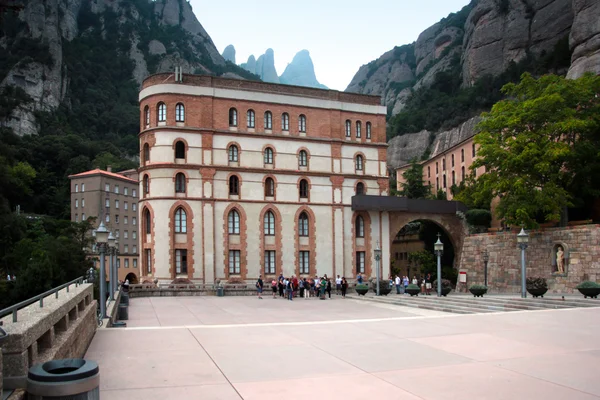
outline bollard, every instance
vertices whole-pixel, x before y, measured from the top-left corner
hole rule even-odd
[[[120,304],[119,307],[119,315],[118,319],[121,320],[128,320],[128,306],[123,304]]]
[[[129,294],[126,292],[122,292],[121,295],[120,300],[120,304],[127,305],[128,307],[129,303]]]
[[[64,360],[55,360],[33,366],[28,372],[27,387],[28,399],[33,400],[61,400],[100,400],[99,383],[99,368],[96,362],[82,359],[66,359]]]

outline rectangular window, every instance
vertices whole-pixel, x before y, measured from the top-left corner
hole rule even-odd
[[[132,195],[133,197],[137,197],[137,191],[136,189],[132,189]]]
[[[128,210],[128,202],[124,202],[124,210]]]
[[[452,171],[452,185],[455,185],[456,184],[455,177],[455,171]]]
[[[83,182],[81,185],[81,192],[84,192],[85,190],[85,185]]]
[[[78,208],[79,204],[79,200],[77,198],[75,201],[75,208]]]
[[[133,268],[137,268],[137,259],[133,259]]]
[[[115,215],[115,223],[119,223],[119,215]]]
[[[78,214],[75,214],[75,222],[78,222],[79,220]]]
[[[186,274],[187,272],[187,250],[183,249],[176,249],[175,252],[175,261],[176,273],[179,274]]]
[[[445,158],[443,159],[442,160],[442,170],[445,171],[446,169],[446,162]]]
[[[446,175],[443,175],[443,188],[445,189],[447,185],[445,184],[447,184],[446,179]]]
[[[455,165],[455,158],[453,153],[451,156],[451,166],[454,167]]]
[[[265,253],[264,270],[265,274],[275,274],[276,272],[276,264],[275,260],[276,252],[272,250],[267,250],[269,251],[265,251]]]
[[[105,218],[105,222],[108,222],[106,223],[110,222],[110,215],[108,214],[106,214]]]
[[[135,227],[136,223],[136,217],[132,217],[132,225],[134,225]]]
[[[110,199],[106,198],[105,201],[105,208],[110,208]]]
[[[300,251],[299,254],[299,273],[302,274],[309,274],[310,272],[310,252],[308,251]]]
[[[125,268],[129,268],[129,260],[130,259],[126,258],[124,260],[124,266]]]
[[[110,192],[110,184],[106,183],[105,186],[105,190],[106,192]]]
[[[133,239],[137,239],[137,233],[136,231],[132,231],[132,237]]]
[[[75,184],[75,192],[78,193],[79,191],[79,185],[77,184]]]
[[[119,200],[115,200],[115,208],[118,209],[119,209]]]
[[[128,194],[128,188],[126,187],[124,187],[124,195],[127,196]]]
[[[117,267],[118,268],[122,267],[120,265],[120,260],[118,257],[116,261]]]
[[[132,210],[135,211],[137,210],[137,205],[136,203],[132,203]]]
[[[115,194],[119,194],[119,187],[120,186],[116,185],[115,184],[114,189]]]
[[[146,249],[145,251],[146,265],[146,269],[148,274],[151,274],[152,272],[152,258],[151,249]]]
[[[428,179],[431,175],[430,170],[431,170],[430,166],[428,166],[428,171],[427,169],[428,173]]]
[[[133,253],[136,254],[137,254],[137,245],[133,245]]]
[[[436,190],[439,190],[439,178],[436,178]]]
[[[117,230],[115,232],[115,237],[118,238],[120,237],[120,232],[121,231]]]
[[[126,229],[124,232],[124,238],[127,239],[128,239],[128,232]]]
[[[129,253],[128,249],[128,245],[126,245],[128,244],[124,245],[124,253],[127,254]]]
[[[128,224],[128,216],[125,216],[124,219],[124,224]]]
[[[439,164],[440,163],[436,162],[436,174],[440,173],[439,172]]]
[[[229,250],[229,274],[234,274],[232,275],[240,274],[240,250]]]
[[[365,252],[361,251],[357,252],[356,253],[356,273],[365,273]]]
[[[464,149],[461,149],[461,162],[464,162]]]
[[[82,221],[85,221],[86,220],[86,216],[85,213],[82,213]]]
[[[85,199],[82,199],[81,202],[81,207],[84,208],[85,206]]]
[[[474,144],[472,144],[472,156],[475,157],[476,155],[476,145]]]

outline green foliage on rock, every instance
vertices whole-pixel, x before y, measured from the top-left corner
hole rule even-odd
[[[468,224],[474,226],[489,227],[491,223],[492,218],[492,214],[489,210],[481,209],[471,209],[466,212],[465,215]]]

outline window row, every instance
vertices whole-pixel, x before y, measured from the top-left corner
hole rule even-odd
[[[111,203],[109,198],[105,198],[105,208],[108,208],[107,209],[111,207]],[[120,202],[117,198],[115,201],[114,199],[114,208],[119,210],[120,206]],[[129,208],[129,204],[127,201],[123,202],[123,208],[126,212]],[[137,203],[132,203],[131,205],[132,211],[136,211],[137,209]],[[82,207],[84,207],[84,199],[82,199]],[[77,203],[78,205],[77,199],[75,203],[75,208],[77,208]]]
[[[246,113],[246,126],[248,129],[252,129],[256,128],[256,114],[254,110],[250,109]],[[273,114],[269,111],[264,112],[263,127],[266,130],[273,130]],[[236,108],[229,108],[229,127],[238,127],[238,112]],[[307,117],[303,114],[298,115],[298,131],[302,133],[307,133]],[[290,117],[288,113],[283,113],[281,116],[281,131],[289,131],[290,123]]]
[[[79,220],[79,216],[76,212],[74,215],[74,221],[76,222],[80,222]],[[81,216],[81,220],[82,222],[86,220],[87,218],[85,213],[82,213]]]
[[[81,191],[82,193],[85,192],[85,183],[82,183],[81,186]],[[79,184],[75,184],[75,193],[78,193],[79,191],[79,186],[80,188]]]
[[[167,116],[167,105],[163,102],[159,102],[156,107],[156,120],[157,124],[166,122]],[[177,103],[175,106],[175,118],[176,122],[185,122],[185,107],[183,103]],[[150,124],[150,109],[148,105],[144,109],[144,120],[147,128]]]
[[[124,268],[130,268],[130,262],[129,258],[124,258]],[[138,260],[134,258],[132,261],[132,265],[135,270],[138,266]],[[120,264],[118,261],[120,260],[117,260],[117,268],[120,268]]]
[[[345,124],[345,135],[348,139],[352,137],[352,121],[346,119]],[[356,121],[354,125],[355,127],[355,138],[362,138],[362,121]],[[371,122],[366,122],[366,130],[365,135],[366,139],[371,139],[372,133],[372,127]]]
[[[274,250],[266,250],[264,253],[264,275],[275,275],[277,270],[276,251]],[[230,275],[240,275],[240,258],[241,250],[229,250],[228,257],[228,269]],[[302,275],[306,275],[310,273],[310,251],[298,251],[299,269],[299,273]]]
[[[461,148],[461,163],[465,163],[465,150]],[[476,157],[476,145],[472,143],[472,158]],[[454,168],[455,166],[455,155],[451,153],[451,167]],[[442,157],[442,171],[446,171],[446,159]],[[436,162],[435,166],[436,172],[436,174],[439,174],[439,162]],[[431,177],[431,166],[428,166],[428,177]]]
[[[106,213],[105,216],[105,222],[109,223],[111,222],[111,218],[110,214]],[[115,215],[115,218],[114,223],[116,224],[120,223],[120,220],[119,215]],[[137,225],[137,217],[133,217],[131,218],[132,222],[132,225]],[[125,226],[126,225],[127,225],[129,221],[127,216],[124,216],[123,222]]]
[[[82,197],[81,202],[80,204],[79,199],[75,199],[75,203],[74,206],[76,209],[80,207],[79,206],[81,203],[81,208],[85,208],[85,198],[84,200]]]
[[[114,185],[113,188],[115,194],[121,194],[119,185]],[[109,183],[105,183],[104,191],[107,192],[111,192],[111,186]],[[121,193],[125,196],[129,196],[129,190],[128,186],[123,188],[123,193]],[[137,197],[137,189],[133,188],[131,192],[131,196],[133,197]]]

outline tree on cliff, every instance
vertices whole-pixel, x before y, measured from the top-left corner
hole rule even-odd
[[[520,83],[504,85],[503,91],[507,98],[495,104],[490,113],[483,114],[484,120],[479,124],[480,132],[474,140],[480,145],[478,157],[471,168],[485,166],[486,173],[477,178],[477,189],[481,196],[500,196],[496,215],[512,225],[536,226],[538,221],[548,221],[559,220],[567,208],[579,205],[587,198],[599,195],[600,156],[600,76],[586,75],[576,81],[553,75],[547,75],[537,79],[528,74],[524,74]]]
[[[425,185],[423,178],[423,166],[414,159],[410,162],[410,166],[402,175],[404,181],[401,185],[401,190],[397,193],[401,196],[413,199],[426,198],[431,197],[431,192],[430,185]]]

